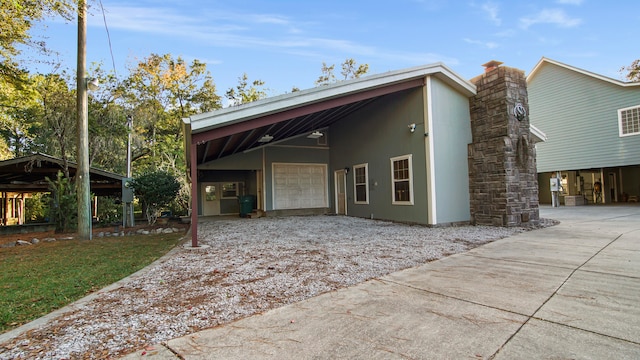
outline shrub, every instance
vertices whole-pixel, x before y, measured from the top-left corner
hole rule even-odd
[[[45,177],[51,191],[50,204],[50,212],[51,220],[55,225],[55,230],[57,233],[73,231],[77,226],[77,199],[74,184],[59,171],[56,180],[53,181],[47,177]]]
[[[131,185],[135,192],[135,196],[139,198],[146,210],[146,214],[149,224],[154,224],[161,209],[169,204],[176,196],[180,188],[180,185],[176,178],[168,172],[157,170],[142,175],[133,179]]]

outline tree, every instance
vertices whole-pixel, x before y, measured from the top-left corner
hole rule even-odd
[[[150,225],[154,224],[161,209],[169,204],[176,196],[180,188],[180,184],[174,176],[167,172],[160,170],[146,173],[132,180],[131,185],[134,190],[135,194],[140,200],[145,208],[148,221]]]
[[[334,73],[335,65],[336,64],[329,66],[324,62],[323,61],[321,70],[321,74],[319,77],[315,82],[316,86],[325,85],[327,85],[336,81]]]
[[[640,59],[636,59],[638,60],[633,61],[631,65],[626,67],[622,67],[620,70],[621,74],[622,73],[626,72],[626,75],[624,75],[629,81],[636,82],[640,82]]]
[[[132,69],[128,78],[124,80],[120,88],[124,100],[129,108],[127,112],[134,118],[134,159],[137,163],[137,168],[142,171],[154,169],[170,169],[175,174],[183,175],[186,167],[182,147],[181,119],[199,112],[210,111],[221,107],[220,98],[216,93],[215,84],[204,63],[195,60],[189,65],[181,58],[174,59],[170,54],[160,55],[152,54],[147,58],[143,59]]]
[[[59,74],[38,75],[34,77],[34,84],[38,97],[38,106],[31,112],[34,117],[30,121],[38,125],[36,137],[37,150],[62,159],[65,177],[69,178],[68,163],[75,158],[77,144],[76,143],[76,107],[75,90],[72,90],[69,84],[74,80],[64,71]]]
[[[19,46],[28,46],[42,53],[48,52],[45,41],[34,41],[30,36],[29,31],[34,23],[47,17],[58,16],[71,20],[75,12],[75,0],[31,0],[27,1],[11,0],[3,0],[0,9],[0,78],[17,86],[22,85],[23,73],[14,59],[20,54]]]
[[[241,77],[238,78],[238,85],[234,88],[229,88],[226,93],[226,97],[229,99],[232,106],[256,101],[267,97],[267,93],[263,87],[264,85],[264,81],[258,79],[253,81],[249,86],[248,76],[245,72]]]
[[[34,144],[34,130],[38,127],[34,123],[33,119],[38,115],[33,113],[38,111],[37,92],[32,88],[33,80],[29,77],[23,74],[21,81],[30,86],[19,89],[7,82],[7,79],[0,77],[0,133],[2,137],[0,140],[0,148],[5,149],[5,151],[0,152],[0,156],[6,159],[25,155],[31,152],[31,148]]]
[[[59,233],[64,232],[68,232],[74,229],[77,224],[77,204],[75,187],[69,178],[64,176],[62,172],[58,172],[56,179],[52,180],[47,177],[45,177],[51,192],[50,203],[50,215],[55,226],[55,232]]]
[[[342,71],[341,70],[342,80],[346,80],[351,79],[358,78],[367,73],[369,69],[369,64],[362,64],[358,66],[357,65],[355,60],[351,58],[347,58],[341,65]],[[337,81],[334,74],[335,64],[329,66],[323,61],[321,70],[321,74],[315,82],[316,86],[324,85],[328,85]]]

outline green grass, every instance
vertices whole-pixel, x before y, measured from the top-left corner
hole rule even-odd
[[[0,334],[49,313],[127,276],[143,268],[165,254],[179,242],[182,234],[175,234],[99,238],[89,241],[66,240],[29,246],[22,246],[10,248],[0,248]]]

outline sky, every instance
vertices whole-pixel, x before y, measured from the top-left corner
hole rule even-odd
[[[369,64],[369,75],[438,62],[442,62],[466,80],[483,73],[483,64],[491,60],[503,61],[505,65],[523,70],[528,74],[539,60],[544,57],[615,79],[624,79],[619,68],[629,65],[640,56],[637,40],[640,29],[640,14],[637,10],[637,0],[538,0],[534,1],[434,0],[322,0],[219,1],[137,0],[90,0],[87,36],[87,63],[100,62],[105,70],[114,70],[121,78],[139,61],[152,53],[179,56],[189,62],[197,59],[206,63],[220,95],[238,83],[238,78],[246,73],[250,80],[263,79],[269,96],[290,92],[293,87],[302,89],[311,88],[321,72],[322,63],[336,64],[336,76],[344,59],[353,58],[359,64]],[[43,39],[57,54],[53,59],[61,62],[63,67],[76,71],[77,23],[51,19],[36,25],[32,34],[35,39]],[[25,63],[32,71],[52,72],[44,66]]]

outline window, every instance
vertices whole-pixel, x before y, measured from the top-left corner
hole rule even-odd
[[[216,193],[216,189],[215,185],[210,185],[205,187],[205,197],[206,201],[216,201],[217,199]]]
[[[640,106],[637,106],[618,110],[619,126],[619,134],[622,138],[622,136],[636,135],[640,134]]]
[[[237,198],[238,194],[238,184],[236,183],[224,183],[222,186],[222,196],[220,196],[224,199],[235,198],[233,199]]]
[[[412,171],[412,154],[398,157],[391,158],[392,184],[392,190],[393,194],[392,203],[399,205],[413,205]]]
[[[354,178],[354,182],[355,204],[369,204],[368,171],[368,164],[361,164],[353,166]]]

